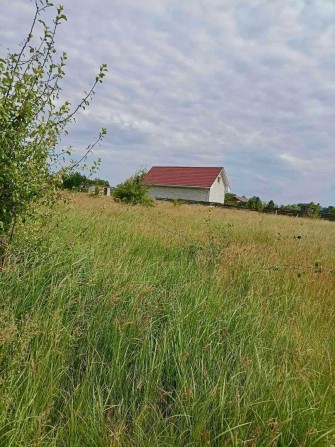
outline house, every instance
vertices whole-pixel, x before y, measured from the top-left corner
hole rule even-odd
[[[149,193],[154,199],[177,199],[195,202],[224,203],[225,193],[230,191],[229,183],[223,167],[172,167],[154,166],[149,171],[144,178],[143,183],[150,186]]]

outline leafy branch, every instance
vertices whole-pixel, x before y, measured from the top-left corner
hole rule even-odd
[[[65,151],[57,150],[62,136],[67,134],[67,126],[74,121],[79,110],[87,107],[92,99],[97,85],[101,83],[107,72],[107,65],[102,63],[92,86],[72,111],[69,100],[58,105],[67,57],[65,52],[58,59],[55,45],[55,37],[60,25],[67,20],[62,4],[56,7],[48,0],[35,0],[35,10],[30,29],[18,52],[9,53],[4,59],[0,59],[0,236],[10,242],[14,237],[17,224],[25,222],[28,218],[33,219],[37,216],[40,205],[52,206],[59,198],[60,175],[65,170],[70,170],[84,163],[88,156],[107,133],[105,127],[100,131],[95,141],[87,146],[83,155],[78,161],[67,161],[73,150],[71,146]],[[51,27],[42,17],[46,10],[55,8],[55,12]],[[42,32],[38,31],[37,23],[42,25]]]

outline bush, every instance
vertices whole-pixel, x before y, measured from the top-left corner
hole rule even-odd
[[[66,19],[62,6],[55,7],[49,0],[34,1],[35,11],[29,33],[22,43],[20,51],[8,53],[4,58],[0,58],[0,233],[0,237],[6,245],[12,242],[17,228],[21,225],[27,228],[28,222],[32,224],[46,214],[45,210],[55,204],[60,198],[59,190],[62,185],[60,176],[64,170],[70,170],[83,164],[93,149],[101,140],[106,133],[106,129],[102,129],[94,143],[87,146],[82,159],[74,162],[69,159],[73,150],[71,146],[61,150],[58,143],[67,132],[66,128],[74,122],[78,111],[87,107],[92,99],[96,86],[101,82],[107,70],[106,64],[102,65],[91,87],[75,108],[71,108],[70,101],[60,102],[61,85],[65,76],[66,52],[58,56],[55,44],[55,36],[61,23]],[[43,13],[50,22],[44,21]]]
[[[68,189],[71,190],[75,188],[87,187],[88,185],[88,181],[87,177],[79,172],[72,172],[62,176],[63,186],[64,189]]]
[[[142,170],[137,172],[131,177],[124,182],[117,185],[112,194],[113,198],[117,201],[128,204],[136,205],[139,204],[148,206],[152,206],[154,203],[153,199],[148,195],[149,186],[144,184],[143,181],[146,171]]]
[[[256,196],[254,196],[248,200],[247,204],[247,208],[253,209],[258,211],[262,211],[264,209],[264,205],[260,198]]]

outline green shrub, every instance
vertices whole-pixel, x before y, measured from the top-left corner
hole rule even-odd
[[[27,227],[29,222],[33,228],[35,220],[45,216],[45,210],[60,200],[59,190],[62,185],[61,174],[83,164],[93,149],[102,139],[107,129],[102,129],[94,143],[87,146],[84,156],[78,161],[72,162],[69,158],[73,150],[71,146],[59,151],[58,143],[67,132],[66,128],[74,122],[77,112],[89,105],[97,86],[101,82],[108,67],[102,64],[91,88],[73,110],[69,101],[60,102],[61,85],[64,79],[67,56],[65,52],[58,56],[55,44],[55,36],[61,24],[66,18],[62,6],[55,6],[48,0],[35,1],[35,12],[28,35],[22,42],[20,51],[10,51],[4,58],[0,58],[0,233],[0,237],[8,246],[13,240],[19,225]],[[46,21],[42,18],[46,13]]]
[[[139,204],[148,206],[152,206],[154,203],[153,199],[148,195],[149,186],[144,184],[143,181],[146,171],[144,170],[140,170],[131,177],[124,182],[117,185],[112,194],[114,199],[119,202],[135,205]]]

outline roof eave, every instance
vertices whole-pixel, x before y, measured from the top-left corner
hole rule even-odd
[[[231,187],[230,186],[229,181],[225,172],[225,169],[223,168],[220,174],[223,177],[225,185],[227,188],[227,192],[230,192],[231,191]]]

